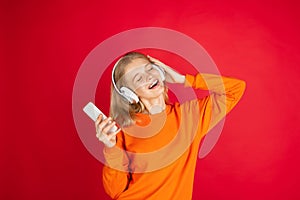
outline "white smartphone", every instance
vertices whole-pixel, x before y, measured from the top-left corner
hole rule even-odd
[[[107,118],[105,114],[91,102],[89,102],[85,107],[84,105],[83,111],[95,122],[100,114],[102,114],[104,120],[105,119]],[[113,126],[110,130],[110,132],[114,132],[118,130],[117,126]]]

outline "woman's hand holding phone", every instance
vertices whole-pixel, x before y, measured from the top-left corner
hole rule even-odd
[[[116,136],[120,129],[116,130],[118,131],[113,132],[109,131],[116,125],[116,122],[112,121],[112,118],[110,117],[103,119],[103,115],[101,114],[100,114],[95,122],[96,132],[96,137],[108,147],[112,147],[115,146],[116,142]]]

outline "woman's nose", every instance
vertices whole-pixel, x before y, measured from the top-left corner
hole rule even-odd
[[[147,74],[146,78],[147,76],[146,80],[148,81],[151,81],[153,78],[152,74],[148,73]]]

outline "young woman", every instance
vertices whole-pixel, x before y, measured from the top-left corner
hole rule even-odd
[[[104,153],[106,163],[103,169],[103,182],[105,190],[112,199],[125,200],[185,200],[192,199],[193,180],[200,141],[207,132],[215,125],[235,106],[242,96],[245,89],[245,82],[241,80],[209,74],[185,75],[180,74],[168,66],[156,59],[136,52],[130,52],[119,59],[115,65],[112,74],[112,85],[110,117],[104,120],[99,116],[95,124],[98,139],[105,144]],[[168,100],[166,82],[183,84],[188,87],[210,91],[210,95],[200,99],[196,99],[181,103],[170,104]],[[113,133],[109,131],[116,123],[121,129]]]

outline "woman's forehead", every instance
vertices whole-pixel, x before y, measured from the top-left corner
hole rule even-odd
[[[138,58],[139,59],[135,59],[131,62],[125,67],[125,73],[131,74],[136,72],[136,73],[140,71],[144,70],[145,66],[146,66],[151,63],[149,61],[144,59]]]

